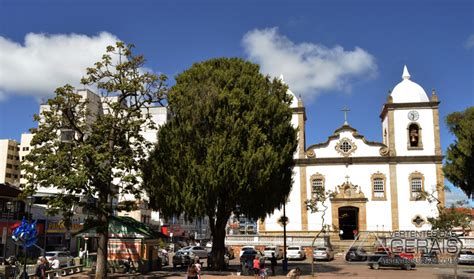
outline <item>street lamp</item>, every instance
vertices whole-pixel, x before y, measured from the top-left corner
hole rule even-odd
[[[27,210],[28,216],[28,224],[30,224],[31,220],[31,208],[34,202],[34,197],[32,196],[28,196],[26,199],[26,204],[28,207],[28,212]],[[27,250],[26,243],[24,243],[24,259],[23,274],[24,278],[27,279],[29,278],[26,268],[27,266]]]
[[[6,238],[4,242],[3,256],[4,262],[6,259],[6,251],[8,247],[8,237],[9,229],[10,225],[9,224],[11,212],[11,210],[13,207],[13,203],[10,201],[9,200],[6,204],[7,214],[7,225],[6,234]]]

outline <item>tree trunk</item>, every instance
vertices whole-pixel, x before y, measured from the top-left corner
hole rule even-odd
[[[211,225],[212,237],[212,258],[213,256],[212,262],[214,263],[212,269],[215,270],[225,270],[225,264],[224,260],[225,250],[225,238],[226,234],[225,230],[227,222],[231,214],[222,214],[228,216],[217,216],[216,224],[213,230]]]
[[[107,217],[104,213],[99,216],[101,223],[97,229],[97,231],[99,238],[98,242],[97,259],[96,271],[95,278],[98,279],[106,278],[107,272],[107,262],[108,254],[107,256],[108,234],[108,226]]]

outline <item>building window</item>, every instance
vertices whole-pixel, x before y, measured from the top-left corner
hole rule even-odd
[[[352,153],[357,149],[357,147],[354,142],[347,138],[343,138],[337,143],[335,147],[336,151],[337,151],[344,156],[348,156]]]
[[[324,186],[325,180],[323,175],[319,173],[315,173],[317,174],[312,175],[310,179],[311,183],[311,189],[312,197],[314,198],[318,196],[319,195],[323,194],[324,190]]]
[[[407,128],[408,134],[408,149],[422,149],[422,140],[421,136],[422,134],[422,130],[420,126],[416,123],[410,123]]]
[[[371,177],[372,185],[372,200],[386,200],[386,176],[380,172],[376,172],[378,173],[374,173]]]
[[[425,199],[424,190],[424,176],[419,172],[414,171],[409,177],[410,193],[410,199],[414,201],[423,200]]]
[[[10,178],[13,176],[9,173],[6,173],[5,177],[6,175],[6,178]]]
[[[419,215],[417,215],[411,220],[413,225],[415,225],[415,227],[420,228],[425,224],[425,220]]]
[[[22,151],[29,151],[29,147],[24,147],[23,146]]]
[[[7,168],[12,169],[13,168],[12,164],[8,164],[7,162],[6,167]]]

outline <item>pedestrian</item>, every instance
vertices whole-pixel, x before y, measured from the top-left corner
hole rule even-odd
[[[53,257],[52,263],[51,264],[51,268],[56,270],[57,269],[61,268],[60,267],[60,263],[57,257]]]
[[[275,276],[275,267],[277,264],[277,258],[275,257],[275,253],[272,253],[272,256],[270,260],[271,264],[271,265],[272,276]]]
[[[340,229],[339,234],[340,239],[342,240],[344,232],[342,229]]]
[[[194,263],[196,268],[197,274],[198,279],[200,279],[201,278],[200,273],[201,273],[202,265],[200,262],[200,260],[198,256],[196,256],[195,259],[195,263]]]
[[[36,269],[35,275],[40,279],[45,279],[46,277],[46,272],[48,268],[48,264],[46,259],[43,256],[42,258],[41,256],[40,261]]]
[[[253,261],[253,267],[255,278],[257,279],[259,275],[260,269],[260,261],[258,257],[256,256]]]
[[[188,267],[186,277],[188,279],[198,279],[198,273],[196,267],[196,265],[192,262],[191,262]]]

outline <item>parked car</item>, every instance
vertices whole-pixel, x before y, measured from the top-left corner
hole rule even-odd
[[[369,263],[369,267],[376,270],[382,267],[399,267],[402,269],[409,270],[416,267],[414,259],[413,254],[403,253],[396,255],[390,252],[383,251],[385,252],[377,252],[376,254],[368,256]]]
[[[301,260],[306,259],[306,254],[302,246],[289,246],[286,253],[288,259],[297,259]]]
[[[191,257],[189,253],[189,251],[184,250],[180,249],[182,250],[178,250],[173,256],[172,263],[173,263],[173,267],[175,268],[180,265],[183,266],[188,266],[191,262]],[[194,260],[194,257],[193,258]]]
[[[189,253],[192,258],[194,258],[197,256],[202,259],[203,259],[207,258],[208,254],[208,252],[204,247],[200,246],[188,246],[181,249],[179,249]]]
[[[334,260],[334,251],[329,247],[315,247],[313,250],[313,259],[316,260]]]
[[[266,259],[269,260],[272,256],[273,252],[274,253],[276,258],[279,259],[283,258],[283,248],[277,245],[275,246],[269,246],[265,247],[263,253]]]
[[[349,262],[354,261],[366,261],[367,259],[367,253],[365,249],[357,247],[352,247],[346,252],[345,259],[345,260]]]
[[[263,253],[262,253],[259,251],[252,249],[246,249],[242,254],[240,257],[240,262],[247,262],[252,261],[256,258],[254,257],[264,257]]]
[[[459,255],[458,262],[460,264],[474,264],[474,254],[472,251],[468,250],[461,250]]]
[[[241,249],[239,255],[239,259],[243,254],[244,252],[248,250],[252,250],[256,251],[255,246],[243,246]]]
[[[184,266],[191,264],[191,260],[193,260],[197,257],[201,258],[199,259],[204,259],[208,257],[208,252],[204,247],[198,246],[187,246],[177,251],[173,257],[173,267],[175,267],[179,265]]]
[[[60,266],[67,266],[72,265],[73,259],[73,257],[71,256],[69,251],[50,251],[45,253],[45,258],[51,263],[53,259],[53,258],[57,258],[59,260],[60,264]]]

